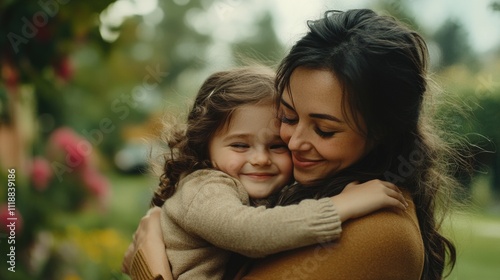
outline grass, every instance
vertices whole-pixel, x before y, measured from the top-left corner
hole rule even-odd
[[[140,221],[141,217],[145,215],[149,207],[150,200],[153,192],[157,184],[157,179],[147,175],[141,175],[137,176],[129,175],[121,175],[113,174],[108,177],[110,179],[112,186],[112,192],[109,203],[108,221],[110,226],[114,227],[123,232],[132,235]]]
[[[468,211],[459,213],[455,212],[445,225],[445,232],[452,238],[457,248],[457,262],[455,268],[447,279],[454,280],[466,280],[470,279],[493,280],[500,279],[500,207],[499,202],[494,202],[490,186],[490,177],[481,175],[474,178],[471,187],[471,205],[475,205]]]
[[[457,262],[455,268],[447,279],[462,280],[475,279],[490,280],[499,279],[500,271],[500,217],[490,216],[483,214],[470,214],[456,214],[452,217],[451,222],[446,225],[446,230],[451,237],[455,242],[457,249]]]

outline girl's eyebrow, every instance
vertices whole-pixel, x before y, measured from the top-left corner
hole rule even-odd
[[[339,123],[343,123],[344,122],[340,119],[332,115],[327,114],[315,113],[311,113],[308,115],[312,118],[322,119],[334,121]],[[292,106],[282,99],[281,100],[281,104],[282,104],[289,109],[293,111],[295,111],[295,110]]]
[[[224,137],[224,140],[227,141],[239,139],[247,139],[252,136],[250,135],[252,134],[244,133],[232,133],[234,134],[229,134]]]

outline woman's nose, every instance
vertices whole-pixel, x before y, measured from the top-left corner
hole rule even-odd
[[[310,149],[311,146],[309,140],[308,142],[308,137],[305,133],[304,129],[300,128],[301,127],[296,127],[292,132],[289,138],[288,144],[288,148],[292,151],[298,151]]]

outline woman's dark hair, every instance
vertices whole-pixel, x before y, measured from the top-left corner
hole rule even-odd
[[[425,102],[429,93],[427,75],[428,54],[426,44],[421,36],[390,17],[378,15],[369,9],[342,11],[327,11],[323,19],[308,22],[310,31],[293,46],[290,52],[280,64],[275,85],[278,93],[278,105],[283,94],[290,94],[290,81],[293,71],[299,67],[332,71],[340,81],[343,91],[342,107],[345,118],[352,119],[351,125],[366,137],[371,149],[363,159],[329,178],[325,178],[305,188],[297,184],[283,192],[278,204],[294,204],[306,198],[317,198],[330,196],[340,193],[347,184],[353,181],[365,181],[376,179],[390,181],[410,192],[414,201],[426,254],[422,279],[441,279],[446,263],[446,254],[449,254],[449,263],[454,266],[456,259],[455,247],[452,242],[439,233],[442,219],[437,219],[436,212],[437,200],[445,190],[452,190],[454,183],[449,162],[450,148],[440,138],[429,123],[430,119],[424,113]],[[352,116],[345,116],[347,111],[359,113]]]
[[[275,97],[274,84],[275,73],[269,68],[262,66],[248,66],[215,73],[208,77],[199,90],[192,108],[188,115],[186,126],[176,127],[167,122],[164,129],[162,138],[168,145],[169,150],[163,154],[164,160],[159,186],[152,197],[151,205],[162,206],[165,200],[174,194],[177,184],[183,174],[188,174],[199,169],[212,168],[208,152],[209,142],[214,134],[229,123],[232,113],[241,106],[265,103],[272,104]]]

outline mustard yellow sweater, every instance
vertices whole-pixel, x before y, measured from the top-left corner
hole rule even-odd
[[[221,279],[231,252],[236,252],[251,257],[260,257],[321,242],[327,242],[338,238],[341,231],[340,220],[331,199],[305,200],[296,205],[267,209],[263,206],[250,208],[248,195],[239,181],[222,172],[214,170],[200,170],[190,174],[181,180],[175,194],[167,200],[162,208],[161,222],[166,249],[174,279]]]
[[[410,205],[406,211],[386,209],[378,211],[366,216],[343,223],[342,235],[340,239],[334,243],[324,243],[276,254],[256,261],[244,271],[240,271],[244,280],[292,280],[296,279],[333,280],[417,280],[421,278],[424,261],[424,249],[414,205],[409,195],[405,195]]]

